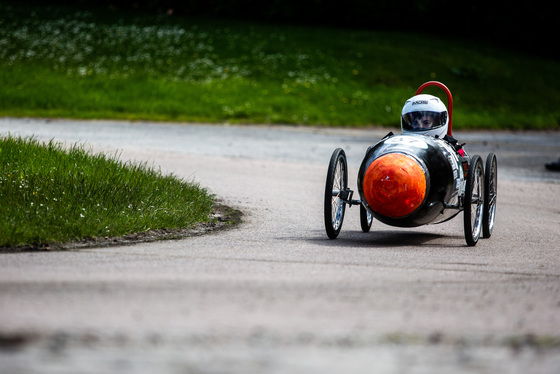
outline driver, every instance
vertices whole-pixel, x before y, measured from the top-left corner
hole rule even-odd
[[[416,112],[410,116],[413,117],[410,119],[412,127],[418,130],[430,129],[434,127],[438,120],[437,115],[432,112]]]
[[[402,110],[401,121],[401,126],[404,133],[417,133],[442,138],[447,134],[448,126],[448,114],[447,109],[440,99],[434,96],[425,94],[419,94],[406,101]]]
[[[444,139],[454,147],[461,157],[466,157],[466,152],[462,149],[462,144],[458,144],[457,140],[448,135],[449,115],[446,107],[438,97],[426,94],[419,94],[407,100],[402,110],[401,119],[401,126],[403,133],[412,133],[426,135]]]

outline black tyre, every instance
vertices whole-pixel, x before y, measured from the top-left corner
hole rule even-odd
[[[492,234],[495,219],[497,196],[497,177],[498,173],[497,168],[497,159],[494,153],[490,153],[487,157],[485,165],[484,192],[485,190],[484,201],[483,224],[483,238],[489,238]]]
[[[363,206],[365,205],[360,205],[360,222],[362,231],[365,233],[369,232],[372,225],[373,219],[373,215]]]
[[[325,190],[324,207],[324,217],[325,227],[327,234],[330,239],[335,239],[340,232],[342,225],[346,208],[346,204],[341,197],[341,193],[347,189],[348,183],[348,172],[346,155],[343,149],[337,148],[333,153],[328,167]]]
[[[464,200],[464,230],[466,242],[470,246],[476,245],[482,233],[482,229],[484,201],[484,172],[482,160],[479,155],[474,155],[470,161],[466,184]]]

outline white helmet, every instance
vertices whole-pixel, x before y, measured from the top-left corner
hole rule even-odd
[[[426,94],[419,94],[406,101],[402,110],[401,121],[401,125],[403,133],[418,133],[442,138],[447,134],[449,121],[447,109],[441,100],[434,96]]]

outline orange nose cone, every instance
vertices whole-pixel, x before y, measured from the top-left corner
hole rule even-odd
[[[413,159],[405,155],[393,153],[382,156],[373,161],[367,170],[363,179],[363,189],[364,197],[371,208],[376,212],[382,215],[392,218],[396,218],[403,217],[415,211],[422,203],[424,199],[426,191],[426,180],[424,172],[421,166]]]

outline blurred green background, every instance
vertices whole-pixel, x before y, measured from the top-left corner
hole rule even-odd
[[[89,118],[109,118],[137,120],[291,124],[334,126],[398,126],[402,105],[425,81],[438,80],[447,85],[454,95],[454,128],[523,129],[560,129],[560,95],[559,60],[550,45],[554,17],[547,5],[513,6],[504,2],[452,4],[442,1],[418,1],[390,2],[358,0],[348,4],[322,0],[261,2],[252,0],[206,1],[117,1],[1,1],[0,9],[0,116],[13,116]],[[425,91],[446,99],[436,88]]]

